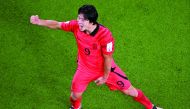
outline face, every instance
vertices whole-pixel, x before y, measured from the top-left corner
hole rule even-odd
[[[88,30],[89,27],[91,23],[90,24],[89,20],[84,19],[84,18],[83,14],[79,14],[77,19],[80,31],[84,31]]]

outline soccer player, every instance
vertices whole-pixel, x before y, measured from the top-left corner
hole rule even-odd
[[[116,64],[113,59],[112,55],[114,51],[114,39],[109,29],[103,26],[97,22],[98,14],[96,8],[92,5],[84,5],[78,9],[78,16],[77,20],[73,20],[65,22],[60,22],[53,20],[45,20],[41,19],[36,15],[31,16],[30,21],[31,23],[36,25],[48,27],[52,29],[58,29],[63,30],[69,32],[73,32],[77,43],[78,51],[78,55],[77,62],[78,66],[72,81],[70,101],[71,101],[71,105],[70,109],[81,109],[82,105],[81,106],[82,95],[86,89],[89,83],[94,81],[98,85],[106,84],[111,90],[118,90],[125,94],[133,97],[135,101],[140,103],[147,109],[162,109],[152,104],[152,103],[144,94],[140,89],[134,88],[125,74]]]

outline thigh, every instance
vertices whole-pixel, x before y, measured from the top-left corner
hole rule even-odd
[[[76,93],[80,93],[85,91],[88,85],[91,81],[95,80],[96,77],[97,79],[97,75],[93,73],[86,70],[77,70],[75,73],[74,77],[73,78],[71,87],[71,91]]]
[[[110,89],[111,90],[122,90],[120,91],[124,90],[127,90],[131,85],[131,84],[126,75],[117,65],[113,64],[112,65],[111,71],[110,73],[107,81],[106,84]]]

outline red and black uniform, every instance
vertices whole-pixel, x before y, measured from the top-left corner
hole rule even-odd
[[[78,66],[72,82],[72,85],[71,90],[74,92],[84,92],[89,83],[104,75],[104,59],[103,54],[104,54],[108,55],[113,53],[114,51],[114,40],[110,31],[102,25],[98,24],[94,31],[90,34],[87,34],[79,29],[79,26],[76,20],[66,22],[62,22],[61,26],[62,30],[70,32],[73,32],[74,35],[77,43],[78,51]],[[115,89],[121,90],[128,89],[131,85],[130,81],[127,78],[122,70],[115,64],[114,60],[112,60],[112,69],[111,67],[110,72],[107,82],[106,80],[107,87],[108,85],[111,90],[117,90]]]

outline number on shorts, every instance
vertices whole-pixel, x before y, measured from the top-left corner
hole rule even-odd
[[[124,83],[121,81],[117,81],[117,85],[121,87],[124,87]]]

